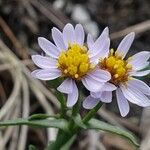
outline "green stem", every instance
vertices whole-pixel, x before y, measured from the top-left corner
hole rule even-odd
[[[95,115],[102,105],[102,103],[98,103],[97,105],[86,114],[82,121],[84,122],[82,123],[88,123],[89,120]]]
[[[66,102],[64,101],[66,101],[64,96],[65,95],[57,91],[56,92],[56,96],[59,101],[61,105],[61,114],[60,115],[62,118],[66,118],[66,110],[67,110],[66,106]]]
[[[95,115],[99,109],[100,109],[103,104],[102,103],[98,103],[95,107],[88,112],[82,120],[82,121],[84,124],[88,123],[88,121],[92,118],[94,117],[92,116],[96,116]],[[75,125],[73,129],[73,133],[77,133],[81,128],[76,125]]]
[[[72,130],[74,128],[75,124],[73,118],[80,112],[81,104],[81,93],[79,89],[79,98],[77,102],[73,107],[72,110],[72,114],[70,120],[71,118],[69,125],[69,129]]]
[[[71,120],[69,125],[70,133],[62,132],[64,131],[60,132],[63,134],[59,134],[59,135],[54,143],[53,143],[49,146],[48,147],[46,150],[57,150],[59,149],[65,144],[79,131],[80,131],[81,128],[75,124],[73,120]],[[102,105],[102,103],[98,103],[94,108],[87,113],[87,115],[85,115],[85,116],[82,121],[84,122],[82,123],[88,123],[89,120],[95,116],[95,115]],[[76,115],[78,113],[79,109],[80,102],[76,104],[73,108],[72,112],[72,116]]]
[[[58,136],[55,142],[50,144],[47,148],[46,150],[60,150],[63,145],[67,143],[68,140],[69,142],[69,138],[70,140],[73,136],[73,134],[69,134],[65,132],[62,132],[62,134]]]
[[[77,130],[75,129],[79,128],[75,125],[73,118],[73,117],[77,115],[77,113],[79,113],[81,105],[81,101],[79,97],[79,99],[72,109],[72,114],[70,118],[69,127],[70,133],[67,133],[63,131],[58,130],[60,131],[58,132],[56,141],[49,146],[48,146],[47,150],[57,150],[59,149],[65,144],[75,135]],[[61,107],[62,109],[64,108],[62,107]],[[79,96],[80,98],[80,93]]]

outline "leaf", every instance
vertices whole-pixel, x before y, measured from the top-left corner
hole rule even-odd
[[[0,127],[5,126],[9,126],[24,125],[33,126],[37,127],[48,128],[50,127],[62,129],[62,130],[67,131],[68,129],[68,122],[64,119],[56,119],[52,118],[48,119],[30,120],[27,118],[28,119],[19,118],[17,119],[12,120],[0,121]]]
[[[29,145],[29,149],[27,150],[37,150],[37,148],[33,145]]]
[[[87,129],[96,129],[105,131],[113,133],[119,135],[128,139],[129,140],[135,145],[139,147],[139,143],[137,141],[136,137],[130,132],[120,128],[121,127],[114,126],[104,122],[100,121],[96,119],[92,119],[88,122],[87,127]]]
[[[46,114],[35,114],[31,116],[27,119],[30,120],[34,120],[41,119],[45,119],[51,117],[50,115]]]

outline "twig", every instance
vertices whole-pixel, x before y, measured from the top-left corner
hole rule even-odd
[[[32,6],[29,2],[29,0],[21,0],[20,3],[24,5],[23,6],[27,11],[30,17],[37,21],[38,19],[38,17],[35,11]]]
[[[5,52],[7,52],[7,56],[8,55],[10,56],[12,61],[15,61],[16,64],[19,64],[20,68],[22,71],[26,76],[29,81],[30,82],[35,86],[39,88],[48,99],[55,104],[56,107],[59,107],[58,101],[56,97],[44,86],[41,82],[35,79],[31,76],[31,73],[28,68],[25,68],[27,67],[20,62],[20,61],[12,51],[0,40],[0,49],[4,51]]]
[[[19,125],[18,127],[14,127],[12,137],[13,138],[9,141],[11,141],[9,146],[8,150],[16,150],[18,145],[19,130]],[[21,101],[18,101],[18,102],[15,109],[14,110],[13,116],[12,119],[16,118],[19,114],[21,109]],[[21,97],[20,96],[22,95],[19,95],[19,100]]]
[[[16,129],[20,128],[19,127],[15,128],[17,127],[9,127],[11,128],[6,128],[6,129],[3,136],[3,144],[4,148],[5,146],[11,138],[14,140],[11,140],[10,147],[13,148],[16,146],[17,142],[16,143],[17,137],[17,135],[15,135],[19,133],[18,132],[16,133]],[[9,110],[11,113],[10,118],[16,118],[17,117],[20,110],[20,104],[22,103],[19,102],[15,105],[13,105],[13,109]],[[21,99],[19,97],[16,98]]]
[[[0,96],[2,103],[3,104],[7,98],[6,97],[5,88],[4,90],[1,80],[0,83],[0,92],[1,92]]]
[[[14,83],[14,87],[12,92],[4,106],[0,109],[0,121],[4,116],[5,115],[6,115],[8,111],[12,106],[14,104],[15,104],[18,99],[17,98],[19,92],[20,94],[19,90],[20,91],[21,86],[20,82],[21,78],[20,72],[19,71],[17,76],[15,76]]]
[[[42,93],[37,87],[32,84],[30,84],[31,89],[37,98],[44,109],[47,114],[51,114],[52,115],[54,113],[52,108],[48,102],[47,101],[45,97]],[[49,140],[55,140],[56,134],[56,130],[52,129],[48,129],[48,134],[49,132],[48,136]]]
[[[23,118],[27,118],[29,115],[29,111],[30,107],[29,102],[29,89],[26,78],[24,76],[22,82],[23,99],[22,106],[23,106],[22,117]],[[27,137],[28,127],[29,126],[21,126],[20,135],[20,137],[18,143],[18,150],[25,150]]]
[[[0,66],[0,72],[3,71],[10,69],[11,69],[18,66],[19,67],[18,65],[20,64],[11,64],[10,66],[10,63],[6,63],[1,65]],[[33,61],[29,60],[31,59],[26,59],[24,60],[20,60],[20,63],[21,61],[24,65],[28,66],[32,66],[33,65]]]
[[[143,22],[142,22],[132,26],[128,27],[123,30],[113,33],[110,35],[111,39],[114,40],[118,38],[122,37],[131,32],[134,32],[138,34],[139,33],[146,32],[144,31],[150,30],[150,20],[148,20]]]
[[[22,45],[16,37],[13,32],[3,18],[0,16],[0,26],[3,30],[14,46],[15,46],[16,50],[16,51],[20,57],[25,58],[25,59],[29,57],[28,56],[26,52],[27,51]]]
[[[64,25],[69,22],[72,22],[64,15],[63,14],[63,13],[58,10],[54,10],[54,9],[51,5],[51,3],[46,2],[48,1],[42,0],[43,1],[39,0],[41,1],[33,0],[28,1],[45,16],[58,27],[58,28],[63,29]]]

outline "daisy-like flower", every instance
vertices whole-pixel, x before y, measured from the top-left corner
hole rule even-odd
[[[67,107],[72,107],[76,103],[78,99],[78,89],[76,83],[81,81],[86,88],[90,91],[94,92],[99,91],[106,81],[110,80],[111,76],[109,72],[107,71],[96,68],[96,65],[98,62],[99,57],[101,57],[101,52],[108,52],[109,50],[110,41],[109,37],[108,28],[105,29],[97,40],[94,42],[89,34],[88,37],[87,45],[84,44],[85,34],[82,25],[78,24],[74,27],[69,23],[64,27],[63,32],[60,32],[55,26],[52,30],[52,37],[54,41],[55,45],[53,43],[42,37],[38,37],[38,43],[41,48],[46,54],[46,56],[37,55],[33,55],[32,58],[33,62],[40,68],[32,72],[32,76],[39,79],[44,80],[52,80],[60,77],[64,78],[63,83],[56,89],[63,93],[68,94],[67,103]]]
[[[150,70],[142,71],[141,70],[145,68],[145,67],[149,65],[148,59],[150,58],[150,52],[146,51],[143,51],[138,53],[127,59],[124,59],[130,47],[133,42],[135,35],[133,32],[124,37],[124,38],[119,45],[116,51],[112,49],[110,51],[109,55],[106,57],[100,58],[99,63],[98,65],[100,69],[103,69],[109,71],[111,75],[111,80],[104,85],[101,91],[97,92],[91,92],[90,96],[87,97],[83,103],[83,107],[89,109],[93,108],[95,106],[101,101],[107,103],[111,102],[112,100],[112,91],[116,91],[116,96],[118,105],[120,112],[123,117],[127,115],[129,111],[129,105],[128,101],[129,101],[140,106],[145,107],[150,105],[150,99],[147,97],[150,96],[150,87],[142,81],[133,77],[134,76],[144,76],[150,73]]]

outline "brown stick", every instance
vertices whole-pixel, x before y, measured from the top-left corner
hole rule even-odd
[[[27,51],[26,48],[25,49],[16,37],[11,29],[2,17],[0,15],[0,26],[6,35],[10,40],[14,46],[18,55],[22,58],[27,59],[28,57]]]
[[[66,23],[71,22],[73,22],[64,15],[63,14],[61,11],[57,10],[56,10],[52,7],[51,3],[48,2],[44,0],[40,1],[42,0],[39,1],[35,0],[30,0],[29,2],[37,9],[46,17],[60,29],[62,30]]]
[[[131,32],[140,33],[144,32],[148,30],[150,30],[150,20],[148,20],[143,22],[142,22],[132,26],[126,28],[120,31],[112,33],[110,36],[112,40],[122,37]]]

